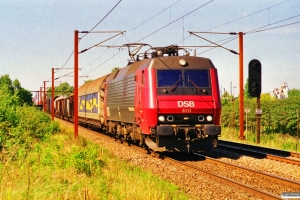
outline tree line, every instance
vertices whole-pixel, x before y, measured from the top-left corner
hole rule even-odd
[[[261,121],[261,131],[264,133],[278,133],[289,134],[293,136],[299,135],[300,101],[300,89],[292,89],[288,91],[288,98],[284,99],[279,99],[272,97],[267,93],[261,94],[260,101],[260,109],[262,110]],[[239,114],[239,97],[234,97],[227,92],[222,95],[222,118],[221,122],[223,127],[230,127],[240,129],[239,124],[240,117]],[[247,91],[247,85],[244,91],[244,101],[245,111],[246,107],[249,112],[245,112],[243,117],[244,121],[244,131],[246,128],[250,131],[255,132],[256,128],[256,117],[255,112],[257,103],[257,99],[250,96]]]

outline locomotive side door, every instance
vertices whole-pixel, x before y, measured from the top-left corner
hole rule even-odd
[[[135,120],[136,124],[138,124],[141,128],[144,120],[143,111],[143,105],[145,101],[144,96],[145,98],[144,91],[145,93],[144,75],[144,70],[143,70],[136,72],[136,76],[135,95],[135,116]]]

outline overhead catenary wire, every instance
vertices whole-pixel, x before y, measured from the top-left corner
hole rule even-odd
[[[208,31],[209,30],[225,25],[229,24],[231,23],[242,19],[264,11],[267,10],[269,11],[269,9],[280,5],[289,1],[291,0],[287,0],[282,2],[281,2],[271,6],[267,8],[261,9],[263,10],[256,11],[245,16],[237,18],[228,22],[226,22],[222,24],[215,26],[209,29],[204,30],[204,31],[201,32],[208,32]],[[214,32],[209,31],[210,32],[208,33],[214,34]],[[180,43],[184,41],[184,40],[177,42]],[[189,36],[184,39],[186,39],[192,35],[189,35]],[[218,33],[216,32],[216,34],[220,34]],[[229,33],[225,33],[223,34],[227,34]],[[207,51],[213,50],[211,49]],[[267,26],[269,26],[268,24]],[[206,52],[205,50],[204,52]]]
[[[133,28],[128,31],[127,33],[131,32],[133,30],[135,31],[136,29],[137,28],[142,25],[154,18],[162,13],[168,9],[169,9],[180,1],[182,0],[179,0],[169,6],[158,13],[149,18],[140,24]],[[134,33],[134,42],[135,40],[135,32]],[[169,21],[170,19],[170,13],[169,15]]]
[[[261,29],[275,24],[276,24],[280,23],[284,21],[285,21],[298,17],[300,17],[300,13],[299,15],[296,15],[282,20],[275,22],[271,24],[266,25],[252,30],[250,31],[245,32],[248,34],[256,32],[262,32],[258,30],[263,30]],[[284,26],[296,24],[298,22],[294,23],[293,23],[280,26],[278,27],[282,27]]]
[[[212,28],[214,28],[230,23],[244,18],[258,13],[271,8],[277,6],[286,2],[290,1],[291,0],[287,0],[277,4],[261,10],[250,14],[246,16],[245,16],[232,20],[229,22],[219,25],[215,27]],[[153,16],[144,22],[140,24],[134,28],[129,31],[131,31],[135,29],[144,24],[155,17],[156,16],[165,11],[172,6],[179,2],[180,0],[174,3],[157,14]],[[140,41],[159,31],[164,28],[173,23],[183,18],[183,17],[178,18],[178,19],[171,22],[169,22],[169,24],[150,34],[140,40],[138,41]],[[103,21],[105,18],[109,13],[97,24],[97,25],[92,28],[89,32],[96,28],[101,21]],[[65,66],[72,56],[74,52],[72,52],[72,53],[65,64],[64,64],[62,68]],[[110,12],[121,2],[120,0],[117,4]],[[80,38],[82,38],[88,34],[89,33],[85,33],[87,34]],[[193,12],[200,8],[198,8],[191,12]],[[95,69],[101,66],[102,64],[98,66]],[[191,14],[189,13],[185,15],[184,16]],[[94,70],[94,69],[89,72],[87,73],[89,73]],[[127,34],[129,32],[128,30]],[[128,39],[127,36],[126,38]],[[111,59],[110,57],[109,60]],[[210,3],[209,1],[208,3]],[[125,37],[125,34],[124,35]]]
[[[119,1],[105,16],[91,29],[90,30],[90,31],[85,34],[81,37],[81,39],[84,38],[88,33],[89,35],[89,32],[93,31],[106,17],[120,4],[122,0],[119,0]]]
[[[198,37],[211,43],[217,45],[217,46],[225,49],[231,52],[231,53],[238,54],[236,51],[229,49],[220,45],[216,43],[206,39],[198,35],[197,35],[193,32],[189,32],[189,33],[194,35]]]
[[[169,6],[158,13],[154,15],[138,25],[128,31],[127,30],[125,34],[122,34],[122,36],[126,38],[126,39],[130,44],[130,41],[126,35],[126,33],[128,33],[132,31],[146,23],[157,16],[165,11],[176,4],[180,1],[182,0],[179,0]],[[87,73],[85,74],[87,74],[93,71],[104,64],[105,63],[107,62],[105,60],[105,62],[101,64],[96,67]],[[101,57],[102,56],[107,52],[109,48],[106,51],[99,56],[91,63],[89,64],[91,64]],[[114,45],[120,38],[114,43],[112,44]],[[117,56],[120,52],[116,54]],[[123,49],[120,50],[123,51]],[[114,54],[113,58],[115,56]],[[110,57],[109,60],[111,59]]]
[[[279,28],[292,25],[300,23],[300,21],[297,22],[286,24],[279,26],[269,28],[255,31],[252,31],[246,34],[256,33],[265,31]]]
[[[119,35],[124,33],[126,31],[119,31],[119,33],[103,41],[92,46],[88,48],[83,50],[80,52],[78,53],[82,53],[88,50],[98,46],[103,43]]]
[[[282,27],[292,25],[299,23],[299,22],[292,23],[283,25],[276,27],[266,29],[262,29],[262,28],[270,26],[281,22],[295,18],[300,16],[300,15],[296,15],[296,16],[289,17],[289,18],[272,23],[273,24],[267,23],[269,24],[262,27],[256,28],[253,30],[245,32],[244,34],[247,34],[260,32]],[[259,13],[268,9],[269,12],[269,9],[277,6],[291,0],[287,0],[274,5],[256,12],[250,14],[225,23],[214,27],[210,29],[210,30],[217,27],[234,22],[235,21],[239,20],[252,15]],[[236,33],[226,33],[214,32],[203,31],[199,32],[194,32],[197,33],[202,33],[219,34],[229,34],[233,35]],[[214,47],[210,49],[197,54],[198,55],[214,49],[217,47]],[[237,37],[232,38],[234,39],[227,38],[230,39],[230,40],[224,43],[221,44],[223,44],[227,43],[236,39]]]
[[[156,31],[141,39],[136,42],[138,42],[144,39],[157,32],[170,25],[179,20],[184,18],[186,16],[205,6],[215,0],[212,0],[200,6],[186,14],[171,22],[165,26]],[[107,60],[102,63],[87,73],[85,74],[87,74],[93,71],[107,62],[114,57],[120,53],[122,52],[118,52],[118,53],[114,55]],[[149,19],[137,26],[137,27],[145,23],[159,14],[164,11],[168,9],[167,8],[165,9],[159,13]],[[168,8],[172,6],[178,2],[180,1],[178,1],[176,2],[170,6]],[[136,27],[130,30],[130,31],[134,30]]]
[[[223,24],[219,25],[220,26],[236,21],[252,15],[256,14],[274,7],[284,3],[291,0],[287,0],[287,1],[282,2],[269,7],[255,12],[250,14],[246,16],[241,17]],[[183,18],[189,14],[195,11],[204,6],[204,5],[201,6],[183,16],[171,22],[165,26],[159,29],[143,38],[139,40],[138,41],[138,42],[161,30],[171,24]],[[180,1],[178,1],[174,3],[160,12],[153,16],[148,19],[134,28],[129,30],[127,33],[135,29],[144,24],[155,17],[163,12],[172,6],[179,2]],[[93,71],[97,68],[101,66],[109,60],[120,53],[120,52],[109,58],[109,59],[87,73],[87,74]],[[224,40],[230,40],[223,43],[221,44],[225,44],[236,39],[238,37],[231,37]],[[217,47],[214,47],[210,49],[200,53],[199,54],[209,51]],[[207,3],[207,4],[212,2],[211,1]],[[214,34],[214,32],[210,32],[213,34]],[[187,37],[186,38],[190,37],[190,35]],[[223,34],[227,34],[229,33],[225,33]],[[126,36],[126,34],[123,35]],[[217,27],[212,27],[215,28]]]
[[[257,14],[266,10],[270,10],[268,9],[275,7],[279,5],[287,2],[291,0],[287,0],[285,1],[284,1],[269,7],[249,14],[235,19],[228,22],[226,22],[222,24],[212,27],[211,28],[206,30],[206,31],[209,30],[217,28],[221,26],[227,25],[228,24],[242,19],[253,15],[256,14]]]
[[[59,77],[54,78],[54,80],[56,80],[60,78],[64,77],[70,74],[74,73],[74,71],[70,72],[66,74]]]
[[[262,27],[258,28],[255,29],[251,31],[249,31],[243,34],[250,34],[257,33],[265,31],[273,30],[274,29],[281,28],[287,26],[298,24],[300,23],[300,21],[295,22],[291,23],[278,26],[264,29],[261,29]],[[238,38],[236,37],[230,37],[233,39],[228,38],[224,40],[230,39],[229,41],[222,43],[222,45],[229,42],[234,40]],[[280,22],[284,21],[286,20],[281,20],[281,21],[273,23],[269,25],[263,26],[264,27],[266,27],[272,25],[273,25]],[[210,49],[197,54],[198,55],[204,53],[213,49],[217,47],[213,47]],[[299,16],[298,14],[297,16]],[[222,34],[221,32],[220,34]],[[220,42],[219,40],[218,42]]]
[[[227,38],[216,42],[222,42],[220,41],[229,40],[223,43],[220,44],[223,45],[237,39],[239,37],[236,36],[232,36],[234,37]],[[208,49],[197,54],[198,55],[199,55],[212,50],[216,48],[217,47],[213,47],[209,49]]]
[[[103,53],[90,63],[87,65],[91,65],[92,64],[101,57],[109,50],[110,46],[108,46],[106,45],[107,48]],[[118,41],[121,37],[119,37],[113,44],[112,46],[114,46],[117,41],[118,43]],[[125,34],[122,34],[122,37],[127,37],[125,35]],[[96,46],[100,47],[100,45],[98,45]],[[99,67],[98,65],[95,69]],[[90,73],[89,71],[88,73]]]
[[[291,23],[278,26],[264,29],[261,28],[267,27],[272,25],[277,24],[284,21],[289,20],[296,17],[299,17],[300,15],[295,15],[297,16],[290,17],[286,19],[275,22],[271,24],[269,24],[265,26],[258,28],[255,29],[244,33],[245,34],[249,34],[261,32],[275,29],[287,26],[298,24],[300,23],[300,21],[295,22]],[[235,40],[238,37],[232,37],[234,38],[224,43],[222,43],[222,45],[231,41]],[[210,49],[197,54],[198,55],[211,50],[215,48],[216,47],[214,47]],[[229,39],[231,38],[226,38]],[[220,34],[222,34],[221,32]]]
[[[90,30],[90,31],[81,37],[81,39],[87,35],[87,34],[95,29],[108,15],[120,4],[122,0],[119,0],[119,1],[105,16],[91,29]],[[63,65],[59,70],[63,68],[64,68],[71,58],[73,56],[74,52],[73,50],[72,52],[66,61]],[[48,79],[51,80],[51,79],[52,78]]]
[[[175,20],[174,20],[168,24],[162,27],[146,36],[136,42],[139,42],[144,39],[145,39],[159,31],[167,27],[168,26],[169,26],[174,23],[183,18],[194,12],[203,7],[214,1],[215,0],[212,0],[200,6],[186,14],[180,17]]]
[[[85,74],[88,74],[92,72],[93,71],[107,62],[113,58],[120,53],[121,53],[121,51],[116,54],[112,56],[102,63],[87,73]]]
[[[178,1],[172,4],[158,13],[149,18],[140,24],[133,28],[128,31],[129,32],[130,32],[135,29],[149,21],[165,11],[171,7],[176,4],[180,1],[182,0],[178,0]]]
[[[72,51],[72,52],[64,64],[60,69],[64,68],[65,66],[71,58],[74,53],[74,51]]]

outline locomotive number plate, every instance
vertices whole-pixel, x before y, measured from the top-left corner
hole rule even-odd
[[[190,109],[182,109],[182,113],[191,113],[193,111]]]

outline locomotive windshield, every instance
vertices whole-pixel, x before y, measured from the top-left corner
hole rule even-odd
[[[209,87],[209,75],[207,70],[157,70],[158,87],[197,87],[201,87],[201,88],[205,87],[205,88]]]
[[[180,70],[159,70],[157,71],[158,87],[170,87],[176,83],[177,83],[176,85],[177,87],[181,87],[183,86],[182,77],[182,71]]]
[[[209,92],[210,90],[210,86],[209,71],[207,70],[157,70],[157,83],[158,89],[162,89],[167,89],[167,93],[166,90],[162,90],[165,92],[162,92],[158,90],[158,94],[172,93],[173,94],[203,94],[202,89],[206,89],[205,91]]]

